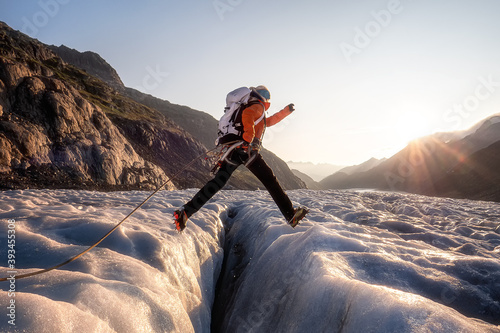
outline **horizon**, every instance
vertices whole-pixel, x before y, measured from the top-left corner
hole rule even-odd
[[[438,132],[465,130],[500,110],[500,65],[497,61],[500,50],[500,43],[495,33],[500,27],[495,14],[499,12],[500,3],[490,0],[472,4],[466,1],[413,2],[409,0],[369,1],[354,4],[340,1],[288,2],[241,1],[181,2],[150,0],[139,4],[128,0],[117,4],[102,3],[92,0],[84,3],[67,0],[41,0],[33,3],[18,2],[1,4],[0,20],[45,44],[64,45],[82,52],[91,51],[99,54],[115,69],[125,85],[171,102],[209,113],[218,120],[222,114],[226,94],[237,87],[264,84],[272,91],[270,115],[290,103],[295,103],[296,111],[281,123],[267,130],[263,145],[286,161],[348,166],[362,163],[372,158],[389,158],[403,148],[411,140]]]

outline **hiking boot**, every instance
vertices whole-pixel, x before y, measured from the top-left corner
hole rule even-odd
[[[299,223],[305,216],[309,211],[307,208],[303,207],[300,207],[294,210],[294,215],[288,222],[294,229]]]
[[[187,222],[188,218],[186,213],[185,213],[184,209],[179,209],[174,212],[174,216],[175,220],[174,223],[178,231],[181,232],[185,229]]]

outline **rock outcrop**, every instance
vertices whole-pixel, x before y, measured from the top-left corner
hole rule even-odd
[[[192,137],[159,113],[122,96],[102,81],[77,68],[67,64],[46,46],[0,23],[0,168],[1,188],[76,188],[110,190],[121,189],[150,189],[164,183],[175,167],[175,163],[166,165],[157,164],[156,154],[152,153],[156,144],[166,151],[174,150],[180,145],[184,145],[185,150],[182,158],[178,159],[181,164],[192,155],[199,155],[203,150],[203,146],[195,141]],[[135,132],[137,140],[128,140]],[[198,175],[198,179],[206,180],[206,176]],[[114,122],[122,123],[124,127],[116,126]],[[158,133],[169,134],[168,138]],[[169,183],[170,190],[176,187]]]
[[[94,52],[88,51],[82,53],[74,49],[72,49],[64,45],[58,46],[51,45],[47,47],[52,50],[67,63],[71,64],[79,68],[84,69],[90,74],[104,81],[116,90],[120,91],[124,89],[124,85],[116,70],[111,66],[98,54]]]

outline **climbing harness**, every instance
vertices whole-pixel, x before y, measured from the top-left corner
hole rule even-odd
[[[248,154],[248,157],[246,161],[243,165],[245,166],[249,166],[257,156],[260,150],[261,149],[251,149],[245,141],[236,141],[224,145],[220,145],[217,152],[211,157],[207,157],[207,161],[209,158],[215,166],[211,170],[212,174],[216,174],[223,162],[236,166],[238,164],[231,161],[229,158],[234,150],[238,148],[242,148],[246,150]]]
[[[138,210],[167,184],[177,177],[188,168],[197,160],[206,156],[217,150],[220,147],[216,147],[211,149],[196,157],[175,174],[169,178],[160,186],[153,192],[141,203],[135,208],[131,212],[109,231],[95,243],[80,253],[65,261],[52,267],[40,270],[34,272],[17,275],[18,274],[8,277],[0,278],[0,281],[6,281],[15,278],[16,280],[42,274],[59,268],[72,262],[76,260],[94,248],[98,245],[112,233],[124,222]],[[8,271],[7,271],[9,275],[13,271]]]

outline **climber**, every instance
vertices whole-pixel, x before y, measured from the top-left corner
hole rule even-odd
[[[226,148],[231,147],[230,151],[219,163],[219,168],[213,179],[197,192],[194,197],[174,213],[175,224],[178,231],[182,231],[186,226],[187,220],[196,212],[225,185],[235,170],[243,164],[259,179],[266,188],[288,223],[294,228],[309,211],[304,207],[294,208],[289,198],[282,188],[272,170],[260,155],[261,142],[265,129],[278,123],[294,111],[294,104],[290,104],[280,111],[267,118],[265,112],[270,108],[270,91],[264,86],[260,85],[254,88],[240,88],[228,94],[226,111],[219,123],[219,136],[216,143]]]

